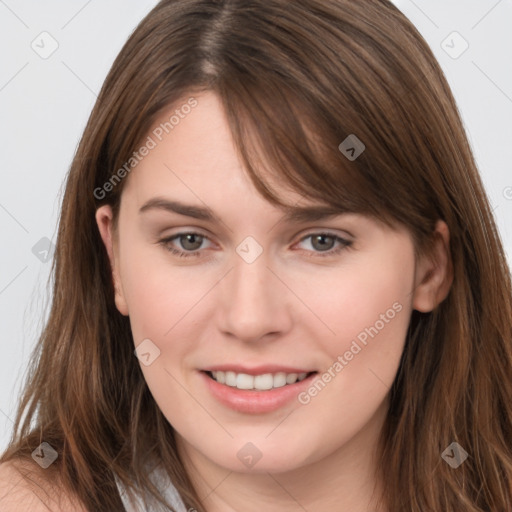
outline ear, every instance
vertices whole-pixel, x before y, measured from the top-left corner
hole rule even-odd
[[[450,236],[448,225],[443,221],[439,220],[436,224],[435,230],[433,234],[433,246],[431,251],[427,254],[422,255],[416,267],[415,276],[415,286],[413,294],[413,308],[421,312],[430,312],[447,297],[453,280],[453,268],[449,246]]]
[[[123,290],[119,270],[119,258],[117,254],[118,250],[116,236],[113,229],[113,213],[110,205],[105,205],[98,208],[95,216],[102,240],[106,248],[110,262],[115,293],[115,300],[116,306],[121,314],[128,316],[128,309]]]

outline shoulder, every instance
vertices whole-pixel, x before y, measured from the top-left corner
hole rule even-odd
[[[75,499],[59,490],[55,480],[41,468],[29,461],[11,461],[0,464],[0,511],[5,512],[67,512],[71,509],[75,512],[87,512],[86,508]]]

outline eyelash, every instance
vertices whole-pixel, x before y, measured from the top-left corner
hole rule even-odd
[[[342,238],[332,233],[322,231],[322,232],[311,233],[303,237],[300,241],[301,242],[316,235],[326,236],[332,238],[337,242],[342,243],[338,248],[323,252],[313,251],[305,251],[314,254],[307,257],[331,257],[339,254],[343,251],[350,248],[353,242]],[[182,232],[166,238],[162,239],[158,243],[163,246],[166,250],[179,257],[185,258],[192,257],[196,257],[200,256],[202,251],[198,250],[191,252],[181,251],[168,245],[174,240],[187,235],[195,235],[207,240],[209,239],[200,233],[192,232]]]

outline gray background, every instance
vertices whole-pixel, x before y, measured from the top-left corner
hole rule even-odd
[[[0,0],[0,141],[1,145],[0,186],[0,324],[2,333],[0,359],[0,451],[7,447],[19,391],[25,375],[28,358],[48,313],[50,299],[47,281],[64,179],[100,87],[115,57],[130,34],[145,14],[156,4],[156,0],[62,0],[34,1]],[[456,97],[496,218],[507,252],[508,260],[512,263],[512,33],[512,0],[396,0],[395,4],[411,19],[429,43],[445,72]]]

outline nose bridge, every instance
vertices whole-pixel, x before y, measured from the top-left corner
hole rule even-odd
[[[234,255],[234,267],[232,279],[232,284],[236,291],[236,295],[247,296],[265,294],[265,290],[271,283],[267,282],[270,274],[267,267],[271,264],[268,249],[263,247],[254,237],[248,235],[236,248],[236,255]]]
[[[256,340],[268,333],[282,331],[285,327],[286,309],[283,285],[268,268],[272,265],[269,259],[269,253],[258,248],[253,241],[247,241],[248,245],[240,244],[233,259],[234,267],[221,284],[222,297],[221,302],[224,308],[222,329],[241,339],[248,340]]]

